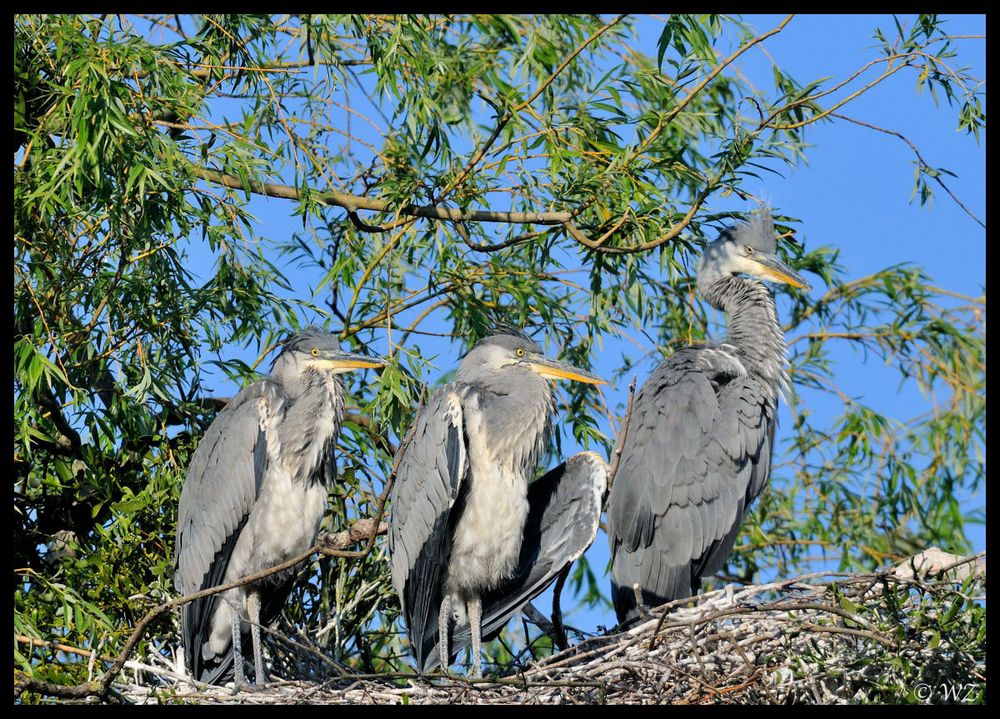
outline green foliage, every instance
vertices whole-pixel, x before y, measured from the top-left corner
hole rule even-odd
[[[878,704],[985,704],[986,619],[984,575],[970,577],[956,587],[944,582],[899,583],[883,578],[871,593],[855,601],[838,594],[836,584],[829,589],[844,612],[853,618],[831,623],[864,636],[879,635],[890,639],[890,643],[868,642],[865,650],[852,656],[834,643],[813,642],[810,650],[795,656],[792,665],[795,677],[833,684],[843,697],[845,687],[857,688],[854,702]]]
[[[841,91],[845,78],[800,82],[775,65],[772,90],[752,86],[723,60],[756,40],[753,29],[727,16],[671,15],[664,24],[655,60],[634,50],[635,20],[582,16],[19,16],[15,16],[14,292],[15,634],[113,655],[146,610],[171,595],[176,503],[192,451],[218,408],[219,379],[245,384],[281,337],[309,321],[323,322],[350,344],[393,358],[377,383],[347,377],[355,415],[342,432],[326,530],[335,531],[373,513],[390,471],[391,447],[404,434],[434,372],[451,369],[456,353],[498,321],[529,326],[550,352],[587,368],[599,352],[621,353],[612,383],[626,387],[640,362],[706,337],[710,321],[690,282],[699,241],[733,216],[717,205],[807,155],[806,129],[855,97]],[[784,575],[809,567],[815,545],[845,568],[867,567],[933,542],[953,552],[968,549],[957,494],[979,488],[985,476],[985,297],[961,298],[935,287],[922,269],[903,265],[852,281],[832,250],[781,242],[793,266],[823,278],[826,294],[792,294],[790,333],[794,387],[831,393],[843,399],[843,413],[831,424],[818,424],[793,391],[794,427],[783,427],[778,467],[731,566],[746,577],[766,568]],[[364,560],[317,558],[296,587],[281,624],[328,657],[369,672],[407,667],[382,540]],[[978,139],[985,122],[983,84],[950,63],[956,50],[935,16],[921,16],[913,27],[877,33],[876,63],[914,72],[917,82],[956,111],[958,128]],[[928,396],[927,412],[916,418],[885,417],[838,388],[833,348],[845,342],[917,384]],[[571,441],[609,453],[614,440],[601,418],[622,412],[589,387],[559,387],[561,423],[546,461],[552,465]],[[68,685],[87,678],[87,662],[15,639],[15,666],[37,677]],[[606,603],[603,569],[579,564],[566,590],[591,605]],[[138,651],[167,651],[176,641],[175,619],[165,613],[148,630]],[[951,174],[918,161],[915,192],[926,203],[934,179]],[[415,216],[413,207],[461,210],[461,222]],[[260,222],[264,212],[294,217],[294,232]],[[798,222],[778,216],[782,232]]]

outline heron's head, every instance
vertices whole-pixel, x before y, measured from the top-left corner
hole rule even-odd
[[[493,386],[507,382],[515,382],[527,372],[549,379],[564,379],[591,384],[608,384],[602,378],[572,365],[545,357],[540,345],[519,331],[510,329],[482,339],[462,359],[456,377],[458,381]]]
[[[291,361],[300,369],[322,370],[335,374],[361,369],[382,367],[387,364],[384,360],[344,351],[335,336],[315,326],[309,326],[286,341],[281,353],[275,360],[275,369],[283,361]]]
[[[750,220],[725,229],[716,240],[707,245],[699,264],[698,275],[700,285],[707,286],[727,275],[745,274],[757,279],[791,285],[804,290],[811,290],[811,285],[777,256],[775,230],[769,209],[763,206]]]

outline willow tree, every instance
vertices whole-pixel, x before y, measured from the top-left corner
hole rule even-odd
[[[429,384],[497,320],[529,328],[550,350],[586,368],[601,350],[622,354],[609,395],[574,387],[562,396],[549,465],[573,442],[610,452],[635,364],[706,336],[710,318],[695,298],[691,271],[700,243],[735,215],[726,198],[752,198],[759,171],[790,169],[809,155],[808,133],[817,122],[847,123],[850,104],[899,72],[945,98],[959,130],[977,138],[985,122],[983,85],[956,63],[954,42],[933,15],[876,32],[869,62],[849,76],[804,82],[775,66],[771,87],[754,87],[736,70],[739,58],[796,27],[791,16],[761,31],[734,17],[676,15],[657,19],[659,36],[648,55],[634,49],[649,18],[586,16],[20,16],[14,19],[14,576],[15,666],[35,677],[69,685],[86,677],[90,651],[106,656],[120,649],[138,617],[173,593],[171,561],[177,498],[190,454],[214,413],[288,332],[311,320],[326,324],[348,344],[393,357],[377,384],[349,386],[355,404],[341,441],[326,530],[336,531],[374,513],[389,477],[392,452]],[[788,398],[794,420],[779,436],[781,464],[730,562],[729,575],[790,574],[810,568],[817,544],[841,568],[865,568],[930,544],[968,551],[959,496],[983,483],[985,295],[956,302],[919,266],[893,266],[859,279],[838,263],[835,248],[802,246],[792,208],[778,208],[781,250],[794,267],[823,279],[821,290],[784,297],[795,387],[837,393],[831,346],[854,342],[927,392],[926,412],[914,419],[887,416],[844,395],[839,417],[817,425],[794,390]],[[297,586],[281,627],[328,658],[376,672],[406,666],[381,537],[363,558],[316,557]],[[605,567],[581,564],[569,586],[588,602],[607,602]],[[140,650],[168,655],[177,640],[170,613],[146,631]],[[931,167],[915,147],[919,200],[946,189],[947,169]]]

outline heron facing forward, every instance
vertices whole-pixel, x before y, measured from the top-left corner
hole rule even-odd
[[[635,397],[632,419],[608,502],[608,530],[612,556],[612,596],[618,619],[624,624],[640,618],[634,588],[640,587],[643,604],[650,607],[691,595],[699,589],[701,577],[721,570],[732,549],[744,512],[762,490],[769,478],[778,394],[787,384],[785,342],[770,292],[757,278],[809,289],[809,284],[776,256],[776,237],[769,209],[763,208],[749,221],[723,231],[718,239],[708,244],[700,261],[697,280],[700,295],[727,315],[728,335],[721,343],[707,343],[680,349],[659,365]]]
[[[327,478],[333,475],[331,450],[339,432],[345,405],[345,389],[337,374],[347,371],[384,366],[385,361],[342,351],[334,335],[310,326],[287,341],[274,361],[271,376],[247,386],[217,415],[194,453],[180,498],[175,553],[175,588],[183,595],[235,580],[277,565],[305,551],[314,543],[327,502]],[[221,684],[233,677],[236,690],[246,684],[242,646],[248,632],[253,644],[256,685],[265,684],[259,626],[269,624],[280,612],[295,579],[294,567],[226,592],[199,599],[182,606],[182,640],[191,676],[203,682]]]
[[[461,361],[454,382],[439,389],[419,412],[400,448],[392,500],[389,539],[393,585],[398,592],[418,671],[427,672],[439,663],[445,671],[460,648],[471,642],[473,678],[481,676],[480,653],[482,639],[500,631],[510,615],[543,590],[565,566],[588,548],[596,535],[607,474],[605,462],[593,453],[580,453],[538,481],[532,483],[556,406],[549,379],[565,379],[594,384],[606,383],[593,374],[543,356],[540,346],[518,330],[505,330],[478,342]]]

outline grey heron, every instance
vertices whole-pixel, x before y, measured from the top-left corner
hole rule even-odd
[[[419,412],[400,448],[392,497],[389,542],[393,585],[399,596],[418,671],[427,672],[439,663],[445,671],[460,649],[470,643],[473,659],[471,677],[481,677],[480,642],[501,630],[509,617],[554,580],[560,571],[589,547],[596,535],[607,478],[607,465],[594,453],[580,453],[532,484],[554,410],[554,395],[547,379],[565,379],[594,384],[606,382],[593,374],[543,356],[541,347],[521,332],[506,329],[478,342],[461,361],[454,382],[439,389]]]
[[[727,315],[726,339],[679,349],[657,367],[635,397],[632,418],[608,501],[608,531],[611,548],[613,601],[619,621],[624,625],[640,617],[633,586],[640,586],[643,604],[650,607],[691,595],[699,589],[701,576],[721,570],[732,549],[744,512],[762,490],[769,478],[778,396],[787,386],[786,346],[771,293],[757,278],[809,290],[811,285],[776,256],[776,236],[769,209],[763,206],[750,220],[724,230],[717,239],[707,245],[698,266],[697,284],[700,295]]]
[[[334,335],[310,326],[289,339],[273,362],[271,375],[244,388],[213,420],[192,457],[179,502],[175,555],[175,587],[182,595],[233,581],[281,563],[307,550],[314,543],[327,502],[327,478],[333,475],[332,450],[342,422],[346,389],[337,374],[352,370],[384,366],[385,361],[342,351]],[[293,568],[223,593],[195,600],[182,607],[182,640],[191,676],[202,681],[221,684],[233,677],[236,690],[246,684],[242,648],[248,625],[254,653],[255,684],[265,684],[259,626],[269,624],[281,610],[295,578]]]

